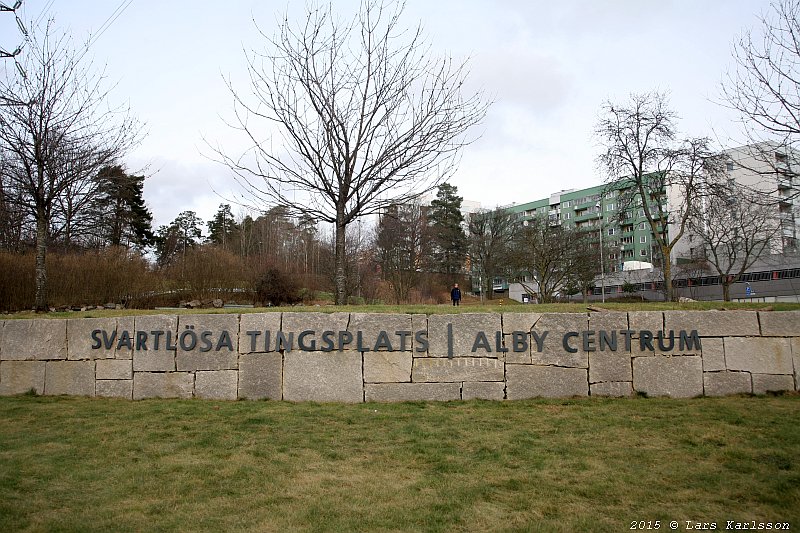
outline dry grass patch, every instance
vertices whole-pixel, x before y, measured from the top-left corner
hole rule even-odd
[[[0,530],[5,531],[475,531],[622,531],[634,520],[780,520],[800,524],[800,396],[679,400],[650,399],[424,403],[350,405],[147,400],[136,402],[93,399],[28,397],[0,398]]]

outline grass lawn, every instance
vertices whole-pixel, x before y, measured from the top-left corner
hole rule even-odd
[[[0,531],[629,531],[632,522],[661,520],[659,529],[667,532],[673,519],[686,531],[686,521],[717,522],[717,530],[725,530],[725,520],[790,522],[793,529],[800,528],[800,395],[778,397],[744,397],[692,399],[554,400],[349,405],[157,400],[138,401],[22,396],[0,398]]]
[[[746,303],[713,301],[680,303],[674,302],[609,302],[605,303],[593,302],[589,304],[577,303],[536,304],[524,305],[509,299],[499,299],[482,303],[473,297],[464,305],[455,308],[451,304],[431,305],[388,305],[384,304],[336,306],[332,305],[258,308],[196,309],[143,310],[133,309],[111,310],[97,310],[38,314],[31,311],[0,315],[0,319],[63,318],[94,318],[154,314],[187,314],[277,312],[313,312],[388,313],[412,313],[435,314],[505,312],[557,313],[573,312],[587,312],[589,307],[593,310],[623,311],[708,310],[726,310],[777,311],[800,310],[800,303],[781,302],[771,303],[748,302]]]

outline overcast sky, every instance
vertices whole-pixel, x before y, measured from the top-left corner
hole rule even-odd
[[[561,189],[588,187],[603,180],[594,161],[600,149],[591,134],[604,100],[624,102],[631,92],[668,91],[672,108],[680,117],[680,130],[689,136],[715,136],[723,144],[735,144],[735,118],[719,104],[719,85],[731,63],[731,44],[745,29],[757,26],[757,16],[769,8],[767,0],[526,0],[407,0],[404,22],[409,27],[421,22],[436,52],[470,58],[472,87],[480,87],[495,101],[479,131],[481,138],[465,150],[460,167],[451,181],[465,199],[480,201],[485,207],[533,201]],[[234,194],[236,186],[226,168],[208,159],[203,137],[235,146],[221,117],[231,116],[232,102],[221,76],[229,76],[240,89],[246,90],[244,50],[264,45],[253,23],[254,18],[264,32],[272,35],[281,12],[301,13],[305,1],[197,0],[25,0],[22,12],[29,22],[45,12],[79,41],[99,31],[120,6],[125,8],[90,48],[96,65],[105,64],[109,80],[116,83],[111,100],[128,104],[146,125],[147,137],[125,162],[130,170],[148,169],[144,195],[155,216],[155,226],[169,223],[181,210],[195,210],[204,221],[210,219],[225,195]],[[8,50],[16,46],[14,28],[5,16],[0,23],[0,46]],[[350,17],[358,2],[334,0],[337,11]]]

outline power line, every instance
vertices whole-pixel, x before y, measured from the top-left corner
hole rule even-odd
[[[118,6],[100,27],[97,32],[86,45],[87,50],[103,35],[124,12],[128,7],[132,4],[133,0],[122,0]]]

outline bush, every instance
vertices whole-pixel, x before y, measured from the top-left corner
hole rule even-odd
[[[301,301],[301,297],[300,288],[296,282],[290,275],[279,269],[272,267],[266,270],[257,280],[255,289],[256,297],[266,305],[278,306],[288,304],[294,304]]]
[[[110,247],[104,249],[73,253],[62,253],[52,252],[47,254],[48,282],[48,303],[54,307],[92,305],[102,305],[109,302],[126,304],[132,300],[159,287],[159,277],[149,270],[147,261],[140,255],[119,247]],[[35,283],[35,255],[31,250],[23,253],[0,252],[0,311],[17,311],[30,308],[34,305]]]

